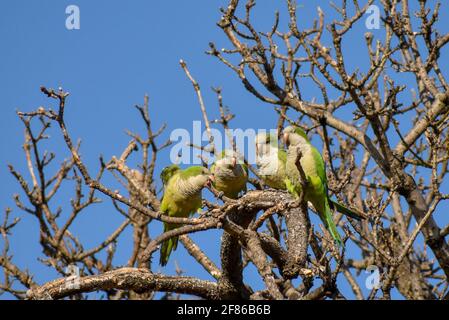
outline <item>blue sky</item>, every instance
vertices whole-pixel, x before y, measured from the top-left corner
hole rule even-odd
[[[192,129],[192,121],[202,119],[194,91],[179,65],[180,58],[186,61],[191,72],[201,85],[210,118],[216,118],[218,114],[216,99],[211,87],[222,86],[224,102],[237,116],[232,124],[234,128],[275,128],[277,117],[271,106],[263,104],[246,91],[233,73],[215,59],[204,54],[210,41],[214,41],[218,48],[228,45],[224,35],[216,25],[220,15],[218,8],[226,5],[226,1],[197,0],[193,1],[151,1],[135,0],[131,2],[98,0],[59,1],[43,0],[36,1],[10,0],[2,2],[0,14],[0,38],[2,42],[0,57],[0,104],[2,112],[0,119],[0,208],[13,207],[13,216],[23,219],[14,230],[11,247],[15,262],[22,268],[29,268],[35,275],[35,280],[41,283],[53,279],[57,274],[38,262],[37,258],[43,256],[38,241],[38,231],[35,219],[15,208],[11,194],[20,193],[19,187],[7,170],[7,164],[11,163],[29,179],[22,148],[23,140],[23,127],[15,113],[17,109],[31,111],[42,105],[48,107],[55,103],[42,95],[39,90],[40,85],[56,88],[60,86],[71,93],[66,112],[66,119],[72,138],[82,140],[81,155],[94,174],[98,168],[98,157],[100,153],[107,159],[122,152],[130,140],[124,130],[142,132],[143,126],[133,106],[142,103],[144,94],[149,93],[153,125],[157,128],[166,122],[168,126],[166,133],[159,141],[164,142],[170,131],[177,128]],[[107,200],[103,204],[95,205],[84,212],[75,223],[72,230],[88,248],[95,246],[121,224],[122,218]],[[345,45],[349,66],[354,68],[366,64],[366,50],[363,35],[367,30],[362,24],[355,27]],[[286,26],[286,7],[283,1],[260,1],[255,10],[255,26],[268,31],[274,18],[274,8],[281,11],[282,27]],[[172,257],[171,262],[164,271],[173,274],[175,260],[181,261],[186,274],[211,279],[181,247]],[[327,14],[327,22],[335,17],[327,1],[300,1],[298,21],[310,24],[312,18],[316,17],[316,6],[320,5]],[[218,257],[219,231],[208,231],[193,237],[216,262]],[[57,153],[57,164],[69,156],[59,133],[54,127],[50,132],[52,138],[42,147]],[[81,30],[70,30],[65,29],[65,8],[71,4],[78,5],[81,13]],[[132,249],[131,230],[127,229],[121,238],[115,265],[125,264]],[[70,183],[61,193],[55,206],[66,208],[74,192]],[[261,287],[255,268],[249,267],[245,272],[251,285],[256,289]],[[161,154],[156,172],[169,163],[169,149]],[[319,94],[316,89],[305,82],[307,99]],[[150,234],[155,237],[161,231],[159,223],[151,223]],[[343,293],[352,298],[348,285],[342,280]],[[343,111],[341,117],[351,119],[352,113]],[[109,175],[104,182],[114,186],[114,180]],[[382,38],[383,30],[375,31],[374,35]],[[405,76],[401,80],[406,84],[410,83],[410,78]],[[363,284],[365,274],[358,278]],[[407,130],[408,124],[404,123],[402,129]],[[348,255],[355,252],[350,247]]]

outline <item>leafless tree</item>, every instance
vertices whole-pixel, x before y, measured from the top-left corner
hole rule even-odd
[[[435,28],[442,5],[429,5],[427,0],[418,0],[418,10],[412,13],[408,0],[381,0],[384,38],[377,41],[369,31],[365,36],[369,67],[349,73],[343,50],[343,41],[355,24],[364,23],[364,15],[373,1],[341,1],[341,6],[333,5],[339,18],[326,24],[326,15],[319,7],[316,20],[311,27],[298,25],[296,1],[287,0],[288,12],[274,14],[272,29],[260,31],[254,27],[252,14],[256,1],[230,0],[218,24],[229,42],[229,47],[219,50],[211,42],[208,54],[231,69],[256,101],[272,105],[279,117],[273,125],[280,129],[287,123],[300,124],[322,140],[330,191],[340,201],[369,217],[361,223],[336,215],[335,219],[345,230],[345,242],[355,244],[362,259],[355,259],[336,247],[325,230],[310,224],[305,201],[294,201],[286,192],[265,188],[252,167],[251,190],[237,200],[228,199],[209,188],[222,201],[221,205],[204,200],[204,213],[194,218],[173,218],[161,214],[155,168],[160,150],[169,146],[170,142],[157,142],[165,127],[156,130],[152,127],[148,98],[137,107],[146,129],[145,137],[130,132],[131,141],[122,154],[106,161],[100,157],[99,169],[88,168],[80,155],[80,145],[74,141],[64,115],[65,108],[69,108],[68,92],[41,87],[41,91],[57,104],[56,111],[43,106],[32,112],[17,112],[25,128],[24,152],[31,178],[29,182],[12,165],[8,168],[26,195],[26,200],[15,195],[14,200],[20,210],[35,217],[39,224],[40,240],[44,256],[40,261],[59,272],[62,278],[43,284],[35,282],[31,273],[16,266],[9,250],[9,237],[19,220],[7,209],[0,230],[3,238],[0,262],[4,275],[0,290],[11,293],[20,299],[81,299],[86,292],[101,291],[110,299],[152,299],[155,292],[167,292],[166,298],[174,298],[176,294],[187,294],[208,299],[345,299],[336,281],[338,274],[345,276],[357,299],[391,299],[391,289],[396,288],[405,299],[448,299],[449,246],[445,239],[449,233],[449,225],[441,226],[433,219],[442,203],[449,198],[441,189],[448,171],[449,152],[449,86],[440,67],[441,51],[449,41],[449,34],[442,34]],[[87,207],[100,202],[111,200],[124,222],[96,247],[87,249],[70,230],[73,223]],[[161,241],[179,235],[184,248],[216,280],[210,281],[182,275],[172,276],[152,272],[150,262]],[[48,166],[55,158],[54,153],[42,153],[39,146],[46,137],[51,124],[58,125],[68,151],[68,159],[53,173]],[[208,133],[213,125],[228,129],[234,116],[223,105],[220,89],[216,89],[221,118],[208,119],[200,88],[184,61],[181,66],[197,94]],[[218,246],[221,261],[212,261],[188,235],[217,228],[225,230]],[[118,268],[112,264],[118,237],[127,227],[133,230],[132,252],[126,266]],[[365,297],[355,276],[373,264],[381,270],[381,285]],[[58,208],[60,186],[69,181],[75,181],[74,195],[69,213]],[[245,280],[242,271],[250,264],[254,265],[265,285],[265,289],[255,292]],[[162,222],[179,223],[180,228],[158,235],[150,235],[148,225]],[[105,172],[111,172],[128,192],[124,194],[102,183]],[[305,81],[319,88],[321,95],[307,102],[303,94]],[[81,273],[76,286],[70,284],[65,269],[74,264],[80,267]],[[407,74],[413,76],[418,92],[410,90],[402,78]],[[132,156],[142,156],[139,168],[129,168],[127,159]],[[354,115],[353,119],[341,119],[336,113],[343,108]],[[411,119],[412,128],[404,133],[399,119]],[[290,21],[286,32],[279,29],[281,18]],[[424,237],[425,246],[416,245],[419,233]],[[98,253],[107,252],[105,260],[98,259]],[[322,286],[313,286],[316,279],[322,279]],[[297,287],[292,280],[299,277],[301,281]],[[329,37],[332,43],[325,45],[324,37]]]

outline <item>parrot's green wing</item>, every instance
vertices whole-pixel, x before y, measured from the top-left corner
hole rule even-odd
[[[324,217],[320,216],[323,221],[326,225],[326,226],[335,242],[341,247],[343,247],[343,242],[339,233],[333,220],[331,211],[329,207],[329,203],[326,198],[325,203],[325,210]]]
[[[166,167],[163,169],[160,176],[162,181],[165,187],[167,185],[170,178],[174,176],[175,174],[181,170],[179,166],[175,164]]]
[[[327,181],[326,173],[325,164],[321,156],[321,155],[316,148],[313,148],[314,156],[316,160],[317,166],[317,171],[320,178],[323,182],[325,186],[327,198],[328,198],[330,210],[335,208],[337,211],[350,217],[360,221],[361,220],[366,218],[362,215],[357,213],[342,205],[337,202],[330,199],[328,192]]]
[[[366,217],[364,214],[356,212],[331,199],[328,200],[330,200],[330,204],[329,202],[331,208],[334,208],[339,212],[356,220],[360,221],[366,219]]]
[[[168,262],[170,255],[173,250],[176,250],[178,242],[178,237],[172,237],[162,242],[160,254],[160,264],[161,266],[165,266]],[[169,223],[164,223],[164,233],[177,228],[178,226],[179,225],[167,224]]]
[[[325,165],[324,161],[320,153],[316,148],[312,146],[312,153],[313,159],[315,163],[316,172],[322,183],[325,188],[325,189],[327,195],[327,181]]]
[[[324,161],[320,153],[316,148],[312,146],[312,153],[315,164],[316,172],[324,188],[323,200],[325,205],[324,208],[323,216],[320,215],[321,218],[326,225],[333,238],[339,246],[343,246],[343,242],[337,229],[332,217],[331,206],[329,202],[328,190],[327,183],[326,170]]]
[[[308,137],[305,131],[301,128],[297,126],[294,126],[294,132],[299,135],[303,137],[306,141],[309,141]]]

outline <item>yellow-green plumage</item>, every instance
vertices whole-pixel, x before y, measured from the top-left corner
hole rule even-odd
[[[310,143],[305,134],[300,128],[288,127],[284,131],[289,143],[286,167],[287,177],[286,182],[289,192],[296,196],[301,192],[300,173],[297,166],[298,152],[301,152],[300,164],[307,180],[307,186],[304,192],[305,200],[311,203],[333,238],[340,246],[344,245],[332,218],[332,214],[329,203],[325,167],[324,162],[318,150]]]
[[[188,217],[200,209],[202,205],[202,190],[208,181],[209,177],[209,172],[206,168],[199,166],[192,166],[182,171],[177,165],[172,165],[164,169],[161,174],[161,178],[164,184],[164,193],[160,208],[161,212],[171,217]],[[167,264],[171,252],[177,248],[178,237],[172,237],[162,243],[160,257],[160,264],[163,266]],[[164,232],[170,231],[179,227],[179,225],[175,224],[164,223]]]

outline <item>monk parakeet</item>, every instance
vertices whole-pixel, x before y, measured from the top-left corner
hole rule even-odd
[[[286,168],[287,152],[284,150],[278,147],[278,138],[275,134],[259,133],[256,137],[256,163],[258,167],[258,175],[266,185],[272,188],[284,190],[286,189],[285,181],[286,175]]]
[[[301,152],[300,164],[305,176],[307,184],[304,194],[305,200],[311,203],[335,241],[341,246],[343,244],[332,217],[331,209],[335,208],[340,212],[353,218],[359,220],[364,218],[338,203],[333,201],[329,198],[328,191],[325,164],[319,151],[310,143],[305,132],[300,127],[289,126],[283,130],[283,137],[288,146],[286,169],[287,178],[286,183],[288,191],[293,195],[298,196],[301,190],[300,177],[300,173],[297,166],[298,153]]]
[[[161,202],[160,211],[165,214],[171,217],[188,217],[200,209],[202,205],[202,190],[209,182],[211,178],[209,170],[201,166],[192,166],[183,170],[177,165],[172,165],[163,169],[161,173],[161,179],[164,185],[164,194]],[[163,267],[167,264],[171,251],[177,249],[178,237],[172,237],[162,243],[160,255],[160,263]],[[180,225],[174,224],[164,223],[164,232],[176,229]]]
[[[217,159],[210,169],[213,176],[213,187],[222,192],[227,198],[236,199],[241,191],[246,191],[246,185],[248,178],[248,167],[241,161],[240,161],[237,153],[231,150],[224,150],[221,154],[217,156]]]

